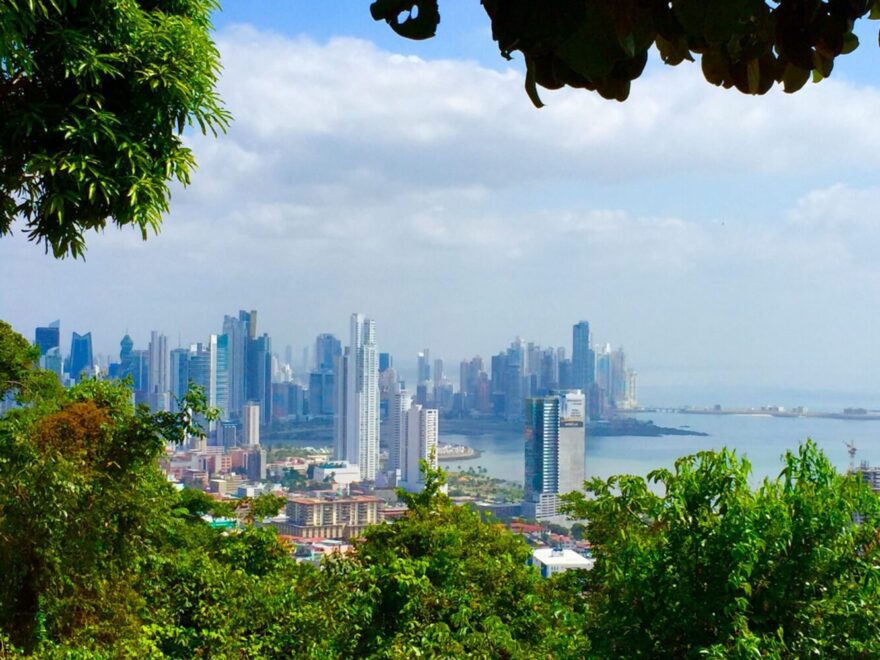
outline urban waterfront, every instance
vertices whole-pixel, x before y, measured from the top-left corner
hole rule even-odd
[[[762,415],[693,415],[677,413],[641,413],[633,416],[642,420],[652,420],[658,425],[668,427],[688,427],[692,430],[706,432],[709,436],[675,436],[653,437],[620,436],[612,437],[587,437],[585,464],[587,478],[608,476],[624,473],[643,475],[658,467],[671,467],[676,458],[703,450],[716,449],[726,446],[747,457],[752,465],[752,477],[755,484],[765,477],[775,477],[782,468],[781,456],[788,449],[794,449],[807,438],[812,438],[840,470],[847,470],[850,460],[845,443],[850,442],[857,446],[856,462],[880,463],[880,422],[808,418],[779,418]],[[443,467],[450,470],[484,467],[490,476],[522,483],[524,470],[523,435],[508,431],[500,431],[481,435],[443,434],[441,425],[441,438],[445,442],[470,446],[483,454],[477,460],[445,461]]]

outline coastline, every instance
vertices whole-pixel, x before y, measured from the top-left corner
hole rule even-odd
[[[618,417],[608,421],[587,422],[587,436],[594,437],[635,436],[640,437],[688,436],[707,436],[707,433],[689,429],[658,426],[651,421],[640,420],[629,417]],[[442,419],[440,425],[440,433],[472,436],[501,433],[520,436],[524,433],[523,421],[515,422],[494,418],[460,418],[458,419]]]

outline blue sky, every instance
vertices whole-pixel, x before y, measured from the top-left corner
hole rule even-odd
[[[271,333],[279,349],[309,345],[320,331],[343,335],[352,310],[376,317],[381,350],[391,350],[405,369],[423,346],[452,364],[478,353],[487,358],[518,335],[545,345],[570,346],[572,323],[589,318],[598,342],[624,346],[640,378],[642,401],[660,404],[730,401],[791,405],[826,400],[871,404],[880,390],[880,263],[880,185],[880,143],[877,24],[865,24],[861,49],[839,60],[831,79],[790,96],[775,91],[756,99],[706,84],[697,65],[672,68],[653,62],[623,105],[582,91],[543,92],[546,108],[534,110],[524,93],[520,62],[506,63],[497,52],[478,1],[443,2],[440,32],[432,42],[406,42],[369,17],[368,2],[234,2],[216,16],[217,37],[225,68],[220,90],[236,121],[222,139],[188,136],[200,166],[190,187],[173,191],[172,208],[161,234],[144,243],[132,232],[112,230],[90,237],[86,262],[54,262],[21,237],[0,239],[0,277],[15,284],[0,291],[0,315],[29,336],[35,326],[60,317],[63,335],[92,329],[99,352],[115,353],[126,329],[142,347],[153,328],[189,344],[221,330],[222,315],[246,307],[259,309],[261,329]],[[797,399],[771,399],[793,389]]]

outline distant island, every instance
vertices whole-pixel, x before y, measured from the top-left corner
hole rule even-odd
[[[610,420],[587,422],[587,436],[595,437],[632,436],[647,437],[680,436],[705,436],[709,434],[688,429],[658,426],[649,420],[641,420],[629,417],[616,417]],[[440,433],[473,436],[495,433],[523,434],[523,421],[510,421],[497,418],[484,417],[482,418],[446,418],[440,421]]]

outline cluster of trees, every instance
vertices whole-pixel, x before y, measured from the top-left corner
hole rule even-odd
[[[411,512],[397,523],[371,527],[350,556],[333,556],[319,568],[294,562],[290,548],[271,529],[249,523],[235,533],[220,532],[202,520],[203,513],[228,513],[221,504],[197,491],[172,489],[157,466],[166,441],[194,432],[191,415],[154,414],[133,406],[125,385],[93,381],[63,391],[50,375],[34,368],[35,351],[6,324],[0,324],[0,394],[12,393],[21,404],[0,420],[0,654],[48,657],[426,657],[675,657],[690,656],[877,657],[880,653],[880,508],[877,497],[855,478],[838,474],[811,442],[786,456],[783,474],[753,490],[748,484],[749,464],[727,451],[689,456],[645,479],[627,476],[589,482],[587,493],[569,496],[570,512],[589,521],[582,531],[593,542],[596,569],[544,580],[526,563],[531,551],[521,538],[453,503],[440,491],[443,473],[429,472],[424,493],[404,496]],[[278,509],[279,501],[250,502],[251,522]],[[203,402],[195,395],[187,402],[192,412],[203,412]]]

